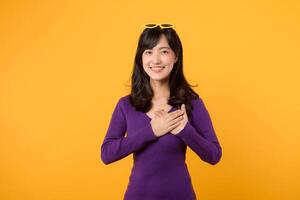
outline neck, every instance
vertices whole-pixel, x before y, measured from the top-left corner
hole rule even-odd
[[[158,81],[151,79],[150,82],[150,84],[154,93],[153,100],[164,100],[167,104],[170,95],[170,91],[169,87],[168,80],[162,81]]]

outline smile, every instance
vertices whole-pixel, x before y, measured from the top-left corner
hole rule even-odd
[[[150,68],[153,72],[158,73],[162,71],[164,71],[162,70],[166,67],[164,66],[160,67],[150,67]]]

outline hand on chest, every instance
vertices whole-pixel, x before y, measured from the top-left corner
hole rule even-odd
[[[172,106],[167,104],[159,106],[154,106],[146,113],[152,120],[156,115],[157,113],[155,112],[162,110],[166,111],[164,112],[169,112],[171,110]]]

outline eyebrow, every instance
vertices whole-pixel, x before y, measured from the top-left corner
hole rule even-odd
[[[163,48],[168,49],[170,50],[171,48],[166,46],[165,47],[161,47],[158,49],[165,49]],[[148,50],[152,50],[150,49],[145,49]]]
[[[164,49],[164,48],[168,49],[172,49],[169,47],[161,47],[158,49]]]
[[[164,48],[171,49],[168,47],[161,47],[158,49],[162,49]]]

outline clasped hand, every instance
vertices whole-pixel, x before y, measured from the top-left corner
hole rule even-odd
[[[188,121],[188,119],[185,106],[183,103],[180,110],[177,110],[173,112],[169,113],[163,110],[159,110],[154,112],[155,115],[151,121],[151,125],[154,133],[157,137],[161,136],[169,132],[175,135],[179,133],[182,129],[183,130],[186,125]]]

